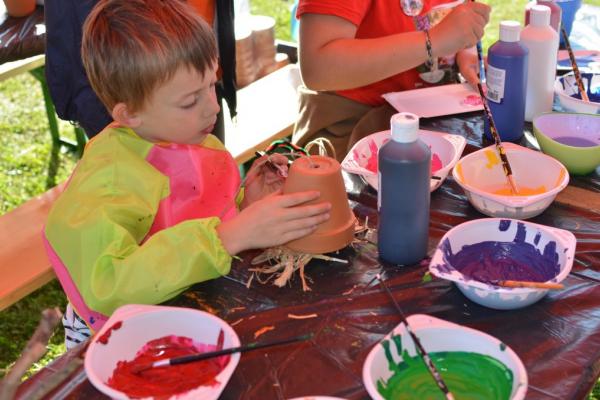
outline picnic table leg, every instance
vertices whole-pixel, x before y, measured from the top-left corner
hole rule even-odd
[[[78,156],[81,157],[86,140],[85,135],[81,129],[77,127],[75,129],[75,133],[77,141],[76,143],[70,140],[61,137],[60,134],[55,108],[49,92],[45,77],[44,66],[42,66],[30,71],[29,72],[40,82],[42,90],[49,126],[53,147],[61,148],[59,146],[64,146],[71,151],[75,151]]]

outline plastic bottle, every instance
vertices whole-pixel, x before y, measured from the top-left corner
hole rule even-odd
[[[379,175],[378,198],[379,221],[378,238],[379,257],[385,261],[400,265],[409,265],[417,263],[427,255],[430,203],[430,188],[431,152],[427,145],[419,139],[419,117],[411,113],[396,113],[391,119],[391,133],[392,139],[380,148],[378,155]]]
[[[516,142],[523,136],[525,105],[527,84],[528,50],[519,43],[520,25],[517,21],[501,21],[500,26],[500,39],[489,48],[488,53],[487,86],[487,99],[501,140]],[[492,141],[488,120],[484,118],[484,128],[486,137]]]
[[[550,25],[551,10],[547,7],[542,5],[536,5],[531,8],[531,20],[529,25],[525,27],[521,33],[520,43],[529,50],[529,56],[526,105],[525,110],[525,120],[530,122],[541,113],[552,111],[553,99],[553,88],[556,74],[557,56],[559,41],[558,33]]]
[[[553,0],[537,0],[537,2],[531,2],[526,5],[525,14],[525,26],[530,25],[530,16],[531,8],[535,5],[543,5],[549,7],[551,11],[550,21],[550,25],[560,37],[560,30],[562,14],[562,10],[560,6]]]

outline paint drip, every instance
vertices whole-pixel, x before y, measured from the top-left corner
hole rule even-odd
[[[356,149],[352,152],[356,161],[366,158],[366,163],[363,167],[374,173],[378,173],[378,147],[374,140],[369,140],[368,146],[370,151],[370,155],[368,157],[364,155],[359,153]],[[440,157],[435,153],[432,152],[431,169],[431,173],[432,175],[443,167]],[[386,139],[382,142],[381,146],[387,143],[390,139]],[[431,149],[431,146],[428,147]]]
[[[446,272],[456,270],[462,273],[466,280],[473,280],[493,285],[502,280],[510,280],[540,282],[546,282],[556,277],[560,271],[559,258],[555,241],[549,241],[544,247],[543,252],[537,249],[541,235],[536,234],[533,244],[525,242],[526,236],[526,227],[522,222],[518,222],[516,235],[512,242],[485,241],[463,246],[461,250],[454,254],[449,239],[444,240],[441,246],[444,256],[444,264],[435,266],[439,271]],[[506,231],[511,224],[510,220],[502,220],[497,228],[501,231]]]
[[[130,361],[119,361],[107,383],[111,387],[126,394],[132,398],[152,397],[156,399],[167,399],[171,396],[181,394],[201,386],[214,386],[219,384],[216,377],[230,361],[230,355],[196,362],[156,368],[151,368],[135,374],[132,370],[135,366],[148,364],[160,360],[217,350],[217,345],[210,345],[194,342],[191,338],[171,335],[149,341],[136,354],[135,358]]]
[[[452,394],[458,399],[509,400],[512,390],[513,374],[511,370],[495,358],[477,353],[461,352],[433,352],[429,353],[432,360]],[[391,338],[397,349],[397,353],[402,355],[402,362],[396,364],[393,359],[389,340],[382,341],[389,369],[394,374],[386,381],[379,379],[377,383],[377,390],[386,400],[407,399],[445,399],[443,392],[439,389],[424,363],[423,359],[418,355],[411,357],[406,350],[402,348],[401,336],[394,334]]]

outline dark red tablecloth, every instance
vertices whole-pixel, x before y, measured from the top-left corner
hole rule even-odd
[[[38,6],[34,12],[28,16],[21,18],[17,18],[9,17],[5,10],[4,5],[0,3],[0,64],[7,62],[18,60],[44,53],[45,49],[45,35],[44,14],[43,7]]]
[[[400,321],[386,294],[378,286],[364,287],[382,269],[396,298],[407,314],[423,313],[480,330],[493,335],[511,347],[525,364],[529,378],[528,399],[583,399],[593,386],[600,374],[600,214],[585,208],[555,203],[532,222],[571,230],[578,240],[573,272],[565,281],[566,289],[552,292],[538,303],[520,310],[497,311],[480,306],[466,299],[453,284],[438,279],[423,284],[422,279],[428,263],[410,267],[381,266],[376,247],[371,244],[345,249],[336,256],[351,261],[348,265],[317,261],[311,262],[306,271],[311,280],[312,291],[303,292],[298,277],[288,287],[280,288],[255,282],[247,289],[249,259],[258,253],[248,253],[241,262],[236,262],[229,276],[195,286],[168,304],[207,310],[232,323],[243,344],[253,341],[255,332],[268,325],[276,328],[259,337],[265,340],[279,339],[309,332],[316,333],[310,342],[243,354],[236,370],[222,395],[221,399],[282,399],[305,395],[328,395],[356,399],[368,398],[362,382],[362,365],[370,349]],[[451,228],[465,221],[485,217],[471,207],[458,185],[449,178],[431,197],[430,251],[434,249],[442,235]],[[467,152],[481,146],[482,117],[479,113],[457,117],[422,121],[425,127],[466,136],[470,144]],[[362,222],[367,215],[373,226],[377,222],[376,193],[355,176],[344,175],[351,205]],[[104,398],[87,380],[68,391],[72,398],[91,399]],[[573,184],[587,189],[590,198],[600,196],[597,175],[573,180]],[[52,372],[47,368],[20,387],[21,395],[46,379]],[[318,314],[317,318],[298,320],[288,318],[289,314]],[[69,357],[62,357],[51,367],[59,370]]]

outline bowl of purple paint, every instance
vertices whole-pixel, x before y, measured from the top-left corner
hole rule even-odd
[[[471,300],[486,307],[503,310],[522,308],[539,301],[550,290],[545,288],[511,287],[500,286],[503,281],[559,283],[567,277],[572,267],[576,244],[576,237],[569,231],[514,219],[489,218],[470,221],[454,227],[443,236],[430,262],[429,269],[434,276],[454,282],[462,293]]]
[[[593,172],[600,164],[600,115],[569,113],[547,113],[536,117],[533,121],[534,134],[542,151],[560,161],[571,174],[584,175]]]

